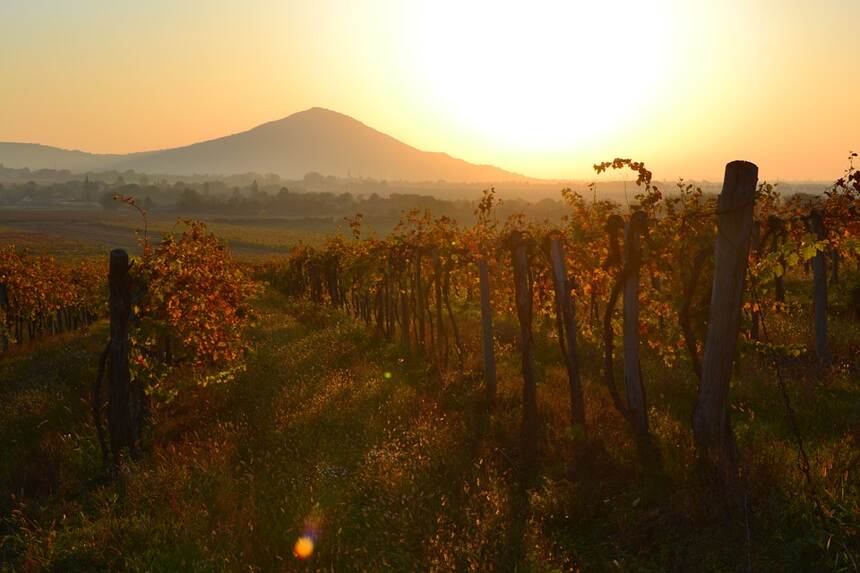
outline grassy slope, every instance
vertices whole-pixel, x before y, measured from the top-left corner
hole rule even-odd
[[[796,469],[795,452],[771,371],[752,358],[743,361],[744,383],[733,386],[733,416],[749,484],[737,500],[714,512],[701,509],[709,492],[696,479],[689,421],[696,386],[685,367],[669,370],[645,360],[653,430],[661,447],[663,470],[645,469],[635,462],[635,449],[600,385],[599,357],[586,351],[586,388],[591,436],[596,444],[586,464],[570,468],[570,440],[566,433],[566,383],[551,342],[538,347],[539,392],[545,429],[538,447],[540,466],[524,477],[518,470],[519,381],[513,324],[499,323],[501,396],[492,416],[480,400],[480,365],[472,355],[461,370],[443,374],[404,354],[399,347],[368,338],[362,326],[340,316],[292,305],[271,291],[261,303],[264,318],[253,334],[258,348],[241,380],[229,386],[201,389],[158,411],[145,439],[145,455],[115,482],[104,481],[86,399],[105,325],[87,334],[62,337],[0,363],[0,487],[1,569],[84,571],[103,569],[156,570],[475,570],[680,570],[802,570],[821,565],[820,535]],[[839,367],[823,378],[801,364],[785,371],[818,477],[829,466],[831,473],[856,454],[860,405],[856,371]],[[300,563],[292,555],[293,542],[309,528],[319,535],[312,560]],[[836,324],[834,333],[841,353],[856,356],[857,330]],[[841,501],[851,519],[858,502],[855,467]],[[797,326],[772,322],[772,337]],[[820,478],[838,493],[841,475]],[[477,348],[477,332],[465,328],[470,347]]]
[[[124,206],[114,211],[95,210],[21,209],[0,208],[0,242],[46,254],[50,254],[66,258],[84,255],[103,254],[112,248],[124,248],[132,252],[139,251],[136,231],[142,227],[142,221],[137,212]],[[203,215],[197,218],[206,222],[209,230],[217,234],[236,254],[247,257],[282,254],[292,249],[284,245],[294,245],[301,241],[312,244],[323,242],[327,232],[332,231],[312,221],[244,218],[230,222],[211,216]],[[177,224],[181,217],[174,213],[157,211],[149,214],[149,227],[150,239],[157,239],[164,233],[182,231],[182,226]]]

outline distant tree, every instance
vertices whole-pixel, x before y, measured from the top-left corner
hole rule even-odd
[[[82,199],[87,202],[91,202],[95,200],[98,189],[98,184],[90,180],[89,175],[87,175],[84,182],[82,186]]]
[[[317,172],[309,172],[304,176],[303,180],[306,185],[310,187],[319,187],[324,185],[326,180],[324,176]]]
[[[191,188],[186,188],[183,192],[177,203],[177,207],[181,210],[199,210],[203,206],[203,202],[199,193],[195,190]]]
[[[232,207],[232,208],[236,208],[240,205],[242,201],[242,197],[240,191],[238,187],[234,187],[232,195],[228,201],[228,205]]]

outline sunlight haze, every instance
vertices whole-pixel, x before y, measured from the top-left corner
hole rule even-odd
[[[432,1],[307,2],[250,0],[241,3],[172,1],[118,2],[103,0],[4,0],[0,6],[0,141],[30,142],[100,153],[121,153],[174,147],[239,132],[317,105],[341,112],[415,147],[542,178],[592,178],[591,164],[620,155],[645,160],[658,178],[721,178],[725,162],[740,157],[755,161],[767,179],[829,180],[839,176],[849,150],[859,147],[858,74],[860,3],[855,0],[782,0],[558,2]]]

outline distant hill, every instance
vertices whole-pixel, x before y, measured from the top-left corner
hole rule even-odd
[[[115,162],[124,156],[118,155],[105,155],[93,154],[75,150],[67,150],[38,144],[22,143],[0,142],[0,162],[3,166],[12,168],[49,169],[77,171],[88,171],[108,169]]]
[[[0,163],[8,167],[37,169],[46,168],[79,171],[132,169],[141,172],[170,175],[261,173],[275,173],[289,179],[299,178],[314,170],[325,175],[364,177],[379,179],[417,181],[492,182],[525,180],[524,176],[492,166],[472,164],[443,153],[421,151],[374,129],[346,115],[320,108],[312,108],[240,133],[173,149],[123,155],[99,155],[32,144],[0,143]]]

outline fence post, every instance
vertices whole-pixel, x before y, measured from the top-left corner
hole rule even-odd
[[[416,253],[415,272],[414,279],[415,283],[416,301],[415,310],[417,314],[417,327],[416,331],[417,343],[417,349],[419,354],[423,354],[426,343],[425,314],[425,305],[424,307],[425,294],[422,283],[421,268],[422,262],[420,248]]]
[[[405,281],[402,277],[402,268],[401,273],[398,279],[398,291],[400,296],[401,312],[401,344],[409,351],[411,348],[409,325],[411,317],[409,311],[409,299],[407,291],[408,285],[408,277]]]
[[[639,301],[641,254],[641,238],[645,228],[647,216],[643,211],[636,211],[631,216],[626,228],[624,248],[625,262],[624,267],[625,271],[623,297],[623,330],[624,376],[629,410],[635,430],[642,436],[648,434],[648,423],[644,385],[642,379],[639,351],[640,344],[639,323]]]
[[[827,338],[827,283],[826,252],[819,249],[813,259],[813,285],[815,336],[816,354],[820,362],[825,363],[829,362],[830,356]],[[817,239],[822,242],[826,237],[826,233],[821,212],[817,210],[813,210],[810,217],[811,230],[816,234]]]
[[[839,251],[835,248],[831,248],[830,252],[831,256],[832,266],[831,279],[831,283],[836,284],[839,282],[839,269],[840,261],[842,256]]]
[[[715,266],[708,328],[699,393],[693,416],[694,436],[699,450],[705,460],[722,470],[727,477],[733,474],[736,463],[736,455],[728,411],[728,392],[740,323],[743,294],[753,220],[753,212],[758,170],[757,165],[744,161],[734,161],[726,165],[723,187],[718,200],[718,233],[715,243]]]
[[[443,294],[442,275],[441,258],[434,248],[432,259],[434,282],[435,311],[437,338],[437,346],[436,357],[438,361],[441,358],[443,368],[447,369],[448,353],[448,345],[447,334],[445,329],[442,311],[443,301],[442,302]]]
[[[484,364],[484,374],[487,396],[490,403],[494,403],[496,392],[496,365],[494,353],[493,326],[493,319],[490,298],[489,278],[488,265],[486,259],[479,259],[478,264],[479,271],[482,329],[482,340]]]
[[[109,284],[110,327],[108,400],[108,424],[112,456],[115,465],[118,465],[121,448],[128,447],[134,452],[135,448],[134,437],[136,433],[133,424],[131,401],[131,383],[129,365],[129,325],[131,313],[131,284],[129,274],[129,259],[127,254],[122,248],[111,251],[110,257]]]
[[[527,462],[532,460],[534,452],[533,445],[537,436],[537,409],[536,386],[533,361],[532,309],[533,305],[533,283],[530,275],[527,252],[527,245],[521,233],[513,232],[510,238],[510,245],[512,253],[515,289],[515,296],[520,332],[522,360],[522,372],[524,381],[523,392],[523,410],[522,427],[523,453]]]
[[[6,353],[9,349],[9,330],[10,326],[9,322],[8,303],[8,295],[7,286],[4,284],[0,284],[0,312],[2,312],[5,326],[3,334],[3,352]]]
[[[560,328],[559,335],[563,341],[563,351],[568,374],[571,406],[571,421],[575,434],[581,438],[585,438],[585,419],[584,404],[576,342],[576,327],[574,309],[571,303],[570,288],[565,267],[563,246],[559,236],[550,238],[550,254],[553,270],[553,281],[556,298],[557,311],[560,315],[563,332]]]

